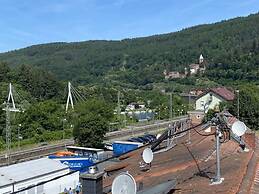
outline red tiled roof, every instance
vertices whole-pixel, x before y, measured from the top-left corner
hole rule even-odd
[[[209,90],[216,94],[220,96],[225,99],[225,100],[230,101],[234,100],[235,96],[235,94],[231,91],[224,87],[220,87],[216,88],[212,88]]]

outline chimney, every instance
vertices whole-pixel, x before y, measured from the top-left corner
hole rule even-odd
[[[100,172],[88,171],[91,173],[87,174],[88,173],[82,174],[81,173],[80,178],[82,185],[82,194],[103,194],[103,178],[104,172]]]

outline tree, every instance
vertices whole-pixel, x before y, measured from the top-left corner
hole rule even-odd
[[[7,81],[9,81],[10,75],[9,76],[10,72],[10,69],[6,63],[0,62],[0,82]]]
[[[105,133],[108,131],[109,127],[109,122],[112,118],[113,116],[111,107],[107,105],[104,101],[93,99],[95,100],[90,100],[85,103],[82,103],[76,106],[76,112],[74,116],[75,121],[74,129],[73,133],[75,140],[79,145],[89,147],[95,147],[99,148],[103,146],[102,145],[104,138]]]
[[[239,110],[240,120],[246,123],[250,128],[254,130],[258,130],[259,128],[259,90],[258,86],[251,84],[244,84],[246,85],[241,85],[239,88],[239,97],[234,99],[236,100],[228,105],[229,112],[236,116],[238,111],[237,107],[238,99],[239,101]]]
[[[16,116],[16,124],[22,123],[21,130],[22,136],[25,138],[30,138],[35,136],[35,134],[41,135],[46,131],[53,131],[62,130],[62,122],[64,109],[63,111],[62,106],[55,101],[51,100],[47,100],[47,101],[35,103],[30,106],[25,112],[17,113]]]
[[[54,75],[44,70],[36,68],[27,65],[23,65],[17,69],[16,72],[16,77],[19,83],[27,90],[36,98],[40,100],[44,100],[52,98],[57,97],[60,95],[60,91],[61,85],[57,80]]]

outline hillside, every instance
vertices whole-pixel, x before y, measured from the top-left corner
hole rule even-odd
[[[208,70],[205,76],[213,80],[241,80],[254,82],[259,80],[259,14],[254,14],[247,17],[241,17],[213,24],[196,26],[178,32],[133,39],[127,39],[120,41],[90,41],[71,43],[53,43],[33,46],[22,49],[0,54],[0,61],[3,61],[14,67],[18,65],[25,64],[36,66],[51,71],[61,80],[70,80],[79,82],[83,84],[90,83],[120,83],[129,84],[137,86],[162,81],[163,77],[162,73],[164,69],[171,70],[183,70],[185,66],[191,63],[197,62],[197,58],[201,52],[210,65]]]

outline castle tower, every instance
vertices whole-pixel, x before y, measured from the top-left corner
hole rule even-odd
[[[204,61],[203,55],[201,54],[199,58],[199,64],[202,64]]]

